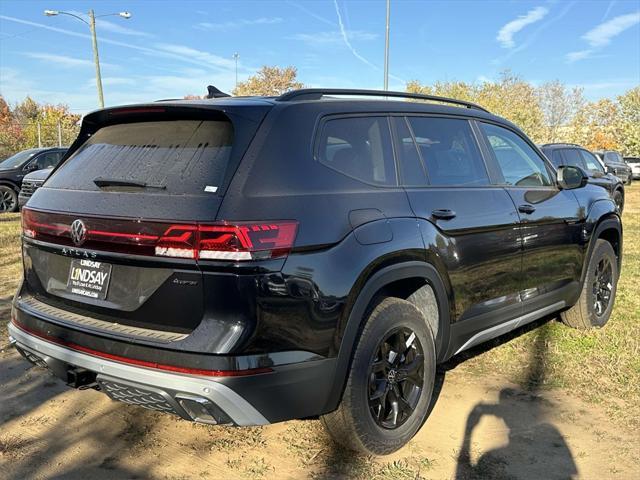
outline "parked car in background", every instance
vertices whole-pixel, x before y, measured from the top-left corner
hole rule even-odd
[[[51,174],[53,170],[53,166],[35,171],[24,176],[18,198],[19,208],[22,208],[33,194],[44,182]]]
[[[564,143],[551,143],[540,146],[541,150],[556,168],[567,165],[576,166],[582,169],[588,176],[589,183],[605,188],[609,193],[621,212],[624,206],[624,186],[622,180],[617,176],[611,173],[607,173],[604,167],[594,154],[579,145]]]
[[[57,166],[60,161],[66,152],[67,148],[35,148],[22,151],[6,159],[0,163],[0,213],[7,212],[12,212],[18,210],[18,197],[24,176],[34,171]]]
[[[624,157],[625,162],[629,165],[632,171],[632,179],[636,180],[640,180],[640,157]]]
[[[70,387],[98,389],[113,399],[177,415],[185,419],[210,424],[258,425],[319,416],[334,439],[345,447],[371,454],[388,454],[404,446],[423,425],[433,402],[437,365],[469,348],[556,312],[568,326],[585,329],[605,326],[613,308],[622,254],[622,225],[616,205],[604,189],[590,184],[582,169],[571,166],[553,168],[528,137],[515,125],[469,102],[416,94],[383,91],[301,89],[276,97],[242,97],[171,101],[98,110],[86,115],[72,153],[22,209],[24,278],[14,298],[9,333],[13,344],[30,362],[47,367]],[[391,101],[389,97],[405,98],[419,101]]]
[[[632,180],[630,167],[624,160],[619,152],[608,150],[596,151],[593,152],[604,165],[608,173],[610,173],[620,178],[623,183],[630,184]]]

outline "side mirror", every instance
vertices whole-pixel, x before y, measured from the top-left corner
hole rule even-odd
[[[38,166],[36,162],[31,162],[24,166],[23,170],[29,172],[31,172],[37,169]]]
[[[560,188],[567,190],[580,188],[586,185],[588,181],[588,177],[581,168],[574,166],[560,166],[557,170],[557,182]]]

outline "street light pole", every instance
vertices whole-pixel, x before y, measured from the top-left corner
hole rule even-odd
[[[96,32],[95,23],[95,15],[93,9],[91,9],[88,14],[89,16],[89,25],[91,33],[94,59],[96,75],[96,80],[98,95],[98,100],[100,108],[104,108],[104,99],[102,82],[101,78],[101,74],[98,49]]]
[[[389,41],[390,19],[390,0],[386,0],[386,23],[385,46],[384,71],[384,90],[388,90],[389,63]]]
[[[91,36],[96,75],[96,80],[98,95],[98,101],[100,108],[104,108],[104,99],[99,58],[96,29],[96,18],[108,16],[119,16],[125,19],[131,18],[131,14],[126,11],[115,13],[100,15],[96,16],[92,8],[88,13],[89,20],[88,22],[83,18],[73,13],[55,10],[44,10],[44,15],[47,16],[68,15],[77,19],[89,26]]]
[[[238,84],[238,63],[239,55],[237,52],[233,54],[233,58],[235,59],[235,87],[237,90]]]

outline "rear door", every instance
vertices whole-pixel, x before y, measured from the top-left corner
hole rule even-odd
[[[394,117],[402,181],[413,209],[418,218],[427,251],[438,251],[438,262],[444,262],[449,275],[454,296],[455,319],[465,325],[460,332],[466,336],[520,314],[519,285],[521,270],[520,246],[518,242],[518,217],[512,201],[504,189],[492,185],[479,147],[469,121],[464,118],[429,116]],[[463,322],[473,317],[476,321]]]
[[[76,320],[86,318],[137,327],[190,333],[203,318],[203,296],[202,275],[195,259],[196,223],[215,221],[229,173],[233,173],[234,162],[241,156],[256,127],[248,134],[221,112],[172,112],[167,109],[155,107],[154,113],[127,110],[105,118],[100,122],[88,117],[79,138],[87,138],[35,193],[23,215],[25,275],[24,298],[69,312]]]
[[[564,300],[568,294],[578,289],[582,264],[581,221],[585,215],[572,192],[558,189],[552,175],[552,171],[531,144],[517,132],[495,124],[480,122],[478,124],[491,158],[501,176],[499,180],[517,208],[520,221],[520,239],[523,249],[521,294],[526,313]]]

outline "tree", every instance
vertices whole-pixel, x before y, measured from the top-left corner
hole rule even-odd
[[[39,104],[29,97],[16,105],[12,110],[0,96],[0,159],[22,150],[39,146],[37,125],[40,125],[40,145],[45,146],[58,146],[58,126],[60,126],[62,145],[69,145],[74,141],[78,133],[78,123],[81,116],[70,112],[68,106],[62,105]]]
[[[570,89],[557,80],[542,85],[536,89],[536,95],[543,115],[544,123],[543,138],[540,140],[546,143],[564,141],[568,132],[567,128],[569,123],[575,115],[584,105],[583,89],[575,87]]]
[[[479,89],[477,102],[495,114],[503,117],[517,125],[535,142],[540,142],[544,136],[544,122],[543,113],[536,96],[535,88],[520,77],[504,70],[496,82],[484,82]]]
[[[263,96],[277,96],[291,90],[303,88],[304,84],[297,81],[297,69],[291,66],[283,68],[275,66],[263,66],[256,74],[250,77],[244,82],[240,82],[237,87],[233,90],[233,95],[238,96],[250,96],[254,95]]]
[[[620,128],[620,111],[617,103],[609,99],[601,99],[601,100],[586,103],[576,114],[572,120],[569,130],[570,141],[577,143],[591,150],[609,149],[618,150],[620,145],[619,143],[621,135]]]
[[[618,97],[618,101],[620,117],[620,132],[619,141],[622,155],[640,157],[640,85]]]
[[[407,84],[407,91],[415,93],[422,93],[448,97],[477,103],[494,113],[511,121],[520,127],[535,141],[540,141],[544,136],[544,117],[534,87],[517,76],[505,71],[500,76],[498,81],[486,81],[479,85],[462,82],[436,82],[433,86],[423,85],[414,80]]]

